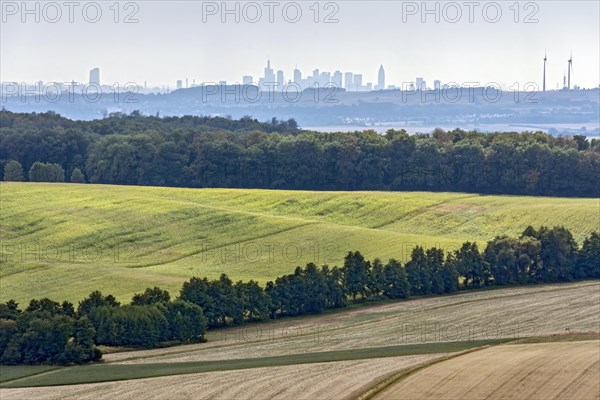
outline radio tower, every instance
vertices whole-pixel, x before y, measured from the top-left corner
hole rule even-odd
[[[545,51],[545,56],[543,60],[544,61],[543,76],[543,92],[546,92],[546,70],[547,58],[546,53]]]
[[[572,62],[572,52],[570,58],[568,61],[568,90],[570,90],[571,86],[571,73],[573,69]]]

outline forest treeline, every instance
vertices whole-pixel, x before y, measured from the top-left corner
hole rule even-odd
[[[116,113],[94,121],[72,121],[51,112],[39,114],[22,114],[1,110],[0,115],[0,156],[5,180],[13,180],[191,187],[250,188],[320,190],[415,190],[582,197],[600,197],[600,139],[589,140],[584,136],[556,137],[540,132],[508,133],[482,133],[459,130],[447,131],[437,129],[431,134],[408,135],[404,130],[389,130],[384,136],[373,131],[322,133],[299,130],[295,120],[260,122],[250,117],[234,120],[224,117],[172,117],[144,116],[137,112],[127,115]]]
[[[21,310],[13,299],[0,305],[0,364],[62,364],[85,363],[99,360],[102,355],[98,345],[150,348],[163,345],[204,341],[207,329],[284,317],[321,313],[327,310],[344,307],[350,301],[405,299],[412,296],[439,295],[488,286],[562,282],[584,279],[600,279],[600,235],[594,231],[579,248],[568,229],[561,227],[535,229],[529,226],[519,238],[501,236],[489,241],[482,253],[475,243],[466,242],[457,250],[447,253],[440,249],[416,247],[405,265],[392,258],[384,264],[380,259],[367,260],[357,251],[348,253],[342,267],[317,266],[312,263],[267,283],[264,288],[254,281],[234,283],[225,273],[215,280],[194,277],[184,283],[177,298],[173,300],[168,292],[156,287],[134,295],[130,304],[122,305],[112,296],[95,291],[76,306],[66,301],[60,304],[49,299],[32,300],[25,310]]]

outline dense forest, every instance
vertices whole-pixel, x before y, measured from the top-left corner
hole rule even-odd
[[[225,117],[173,117],[143,116],[138,111],[127,115],[116,113],[95,121],[72,121],[54,113],[22,114],[1,110],[0,115],[0,156],[5,180],[15,180],[190,187],[212,187],[323,190],[416,190],[588,197],[600,197],[600,139],[589,140],[584,136],[556,137],[540,132],[486,134],[459,130],[445,131],[438,129],[431,134],[408,135],[404,130],[389,130],[384,136],[372,131],[356,132],[320,133],[300,130],[294,120],[260,122],[250,117],[235,120]]]
[[[594,231],[579,247],[567,229],[560,227],[535,229],[529,226],[519,238],[501,236],[489,241],[482,253],[475,243],[466,242],[459,249],[449,253],[437,248],[414,247],[410,260],[404,265],[392,258],[385,264],[380,260],[367,261],[359,252],[349,252],[342,267],[317,266],[311,263],[262,287],[253,281],[235,283],[224,273],[217,281],[194,277],[184,283],[178,297],[173,300],[168,292],[156,287],[134,295],[130,304],[122,305],[112,296],[95,291],[79,303],[77,309],[70,302],[59,303],[48,299],[32,300],[25,310],[20,310],[17,303],[11,300],[0,305],[0,364],[63,364],[84,363],[99,360],[102,354],[97,345],[140,347],[152,347],[169,344],[203,341],[207,329],[284,317],[321,313],[327,310],[344,307],[348,302],[387,299],[405,299],[412,296],[437,295],[490,286],[560,282],[589,278],[600,279],[600,235]]]

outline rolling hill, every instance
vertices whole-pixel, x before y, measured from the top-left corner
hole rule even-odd
[[[496,235],[518,235],[527,225],[563,225],[572,231],[578,242],[600,225],[600,200],[510,196],[489,196],[461,193],[395,192],[321,192],[215,189],[193,189],[37,183],[4,183],[0,184],[0,233],[2,265],[0,269],[0,302],[11,298],[23,303],[35,297],[49,297],[56,300],[78,301],[95,289],[114,294],[120,300],[128,302],[132,294],[157,285],[176,294],[182,282],[192,276],[216,277],[225,272],[233,279],[254,280],[264,283],[309,262],[339,266],[349,250],[359,250],[368,258],[395,258],[405,261],[415,245],[444,247],[448,251],[456,249],[466,240],[476,241],[482,246]]]

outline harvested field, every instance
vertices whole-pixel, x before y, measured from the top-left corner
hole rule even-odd
[[[445,354],[421,355],[323,363],[215,372],[92,384],[12,389],[0,389],[0,399],[5,400],[15,399],[24,400],[38,399],[57,400],[115,400],[161,399],[166,398],[175,400],[192,398],[197,399],[335,399],[350,398],[364,391],[385,377],[395,372],[443,357]]]
[[[516,338],[565,332],[565,328],[572,332],[600,331],[600,282],[583,282],[573,284],[532,286],[466,293],[457,295],[410,300],[367,307],[336,313],[291,320],[285,320],[259,325],[213,332],[207,343],[163,349],[107,354],[104,359],[111,362],[138,363],[155,363],[218,360],[298,354],[309,352],[328,351],[419,343],[450,342],[483,339]]]
[[[429,366],[396,382],[374,397],[379,400],[388,399],[420,399],[425,400],[442,399],[446,400],[453,399],[469,400],[482,399],[564,399],[579,400],[600,398],[600,341],[591,341],[530,344],[502,345],[467,354]]]

